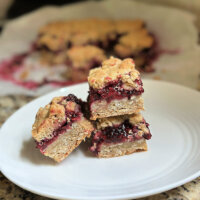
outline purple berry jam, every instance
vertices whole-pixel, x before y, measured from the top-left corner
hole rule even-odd
[[[128,97],[129,100],[133,95],[136,96],[140,95],[144,92],[143,85],[141,79],[134,80],[137,85],[138,83],[139,89],[128,90],[123,88],[123,84],[121,80],[113,81],[109,82],[108,85],[103,88],[98,90],[94,90],[94,89],[90,87],[89,96],[89,102],[91,105],[94,101],[101,100],[105,100],[108,102],[109,102],[114,99],[121,99],[127,97]]]
[[[77,104],[81,105],[82,104],[82,100],[77,98],[75,95],[71,94],[70,94],[67,96],[63,97],[63,98],[60,103],[65,100],[65,101],[69,101],[74,102]]]
[[[151,135],[150,131],[142,136],[138,136],[137,133],[140,129],[136,126],[130,123],[129,120],[125,120],[122,124],[115,126],[110,127],[110,126],[105,128],[105,129],[97,131],[98,132],[93,132],[92,137],[92,145],[90,148],[91,151],[97,155],[100,150],[101,146],[103,143],[119,143],[129,141],[134,141],[139,140],[143,138],[147,139],[147,140],[151,139]],[[145,122],[145,120],[142,122],[145,123],[147,128],[149,127],[149,124]]]

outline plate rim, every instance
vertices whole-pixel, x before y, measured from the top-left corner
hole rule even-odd
[[[200,169],[195,173],[194,173],[186,178],[180,180],[165,186],[157,188],[158,189],[149,189],[144,192],[135,193],[129,193],[129,194],[103,197],[105,200],[105,198],[110,200],[113,199],[122,200],[120,199],[140,198],[145,197],[153,195],[167,191],[180,186],[186,183],[191,181],[196,178],[200,176]],[[7,175],[6,170],[4,170],[0,162],[0,170],[3,175],[9,180],[21,188],[36,194],[47,197],[51,198],[68,199],[72,199],[77,200],[77,198],[79,199],[86,200],[95,199],[99,200],[103,198],[95,196],[93,197],[84,197],[80,196],[80,197],[75,196],[65,197],[61,195],[60,196],[56,194],[56,195],[50,193],[48,194],[44,192],[32,189],[24,184],[25,183],[21,183],[14,179],[13,181],[12,177],[8,174]],[[85,85],[88,83],[86,82],[78,84],[77,84],[70,86],[63,87],[53,91],[45,94],[39,97],[38,97],[26,104],[16,111],[5,121],[0,129],[0,134],[2,134],[2,131],[4,127],[8,122],[9,124],[9,119],[13,117],[16,113],[20,112],[22,108],[28,106],[33,103],[39,99],[44,98],[49,95],[53,95],[54,93],[59,92],[65,91],[69,88]],[[169,85],[179,87],[186,90],[189,90],[199,95],[200,95],[200,92],[192,88],[175,83],[170,82],[166,81],[156,80],[147,79],[143,79],[144,85],[150,83],[156,83],[154,84],[160,83],[165,85]]]
[[[164,186],[158,189],[154,189],[153,191],[152,189],[145,191],[147,192],[133,193],[124,195],[110,196],[103,197],[103,199],[112,200],[130,200],[130,198],[142,198],[154,195],[159,194],[163,192],[168,191],[172,189],[176,188],[189,182],[200,176],[200,169],[199,171],[185,179],[172,184],[169,185],[171,186]],[[28,187],[24,186],[16,181],[11,180],[10,177],[4,174],[4,170],[0,172],[10,181],[19,187],[34,194],[36,194],[44,197],[56,199],[69,200],[102,200],[102,197],[92,196],[88,197],[84,197],[80,196],[79,197],[75,196],[65,197],[51,194],[47,194],[42,192],[39,192],[33,189],[31,189]],[[153,192],[148,192],[151,191]]]

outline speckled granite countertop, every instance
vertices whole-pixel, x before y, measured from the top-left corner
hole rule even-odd
[[[149,197],[141,199],[142,200],[200,200],[200,177],[191,182],[175,189],[164,193]],[[22,189],[12,183],[1,174],[1,171],[0,173],[0,200],[22,200],[20,199],[27,200],[47,200],[50,198],[41,197],[37,195],[33,194]],[[20,96],[6,96],[0,97],[0,127],[4,121],[14,112],[19,108],[25,104],[33,99],[33,98],[34,97],[18,95]]]

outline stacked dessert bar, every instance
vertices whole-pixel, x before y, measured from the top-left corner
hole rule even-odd
[[[122,60],[113,57],[103,62],[101,67],[91,70],[88,79],[90,89],[88,99],[90,114],[90,119],[94,121],[96,129],[92,132],[92,144],[90,149],[97,157],[115,157],[133,153],[139,151],[146,151],[147,147],[146,140],[151,138],[151,134],[148,125],[140,113],[143,109],[143,100],[141,96],[144,91],[139,72],[135,68],[135,62],[131,59],[126,59]]]
[[[88,148],[98,157],[103,157],[103,158],[120,156],[132,153],[138,151],[146,151],[147,147],[146,140],[151,139],[151,134],[149,130],[148,125],[140,113],[143,108],[143,100],[141,96],[144,91],[139,72],[135,69],[135,65],[133,59],[126,59],[122,60],[111,57],[111,58],[103,62],[101,67],[97,68],[91,70],[88,79],[90,89],[87,103],[70,94],[67,96],[57,97],[53,98],[51,102],[44,107],[38,110],[32,129],[32,135],[41,153],[59,162],[65,158],[83,141],[87,138],[91,138],[91,146]],[[87,116],[89,112],[90,117]]]

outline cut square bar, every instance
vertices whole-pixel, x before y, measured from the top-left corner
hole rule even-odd
[[[93,132],[93,127],[91,123],[85,118],[82,112],[82,101],[76,98],[74,95],[70,94],[70,95],[62,97],[58,97],[54,98],[50,103],[43,108],[40,108],[36,116],[35,122],[32,128],[32,135],[36,142],[37,146],[41,153],[53,159],[58,162],[60,162],[70,154],[86,137],[90,137],[92,130]]]
[[[91,117],[90,119],[95,120],[99,118],[102,118],[127,114],[131,114],[139,112],[144,109],[143,106],[143,100],[140,95],[144,92],[143,85],[140,77],[140,73],[135,69],[135,65],[133,59],[126,59],[122,60],[115,58],[111,57],[111,58],[103,62],[102,67],[97,68],[90,71],[88,79],[89,84],[90,88],[88,99],[90,109]]]
[[[114,157],[121,156],[129,154],[140,151],[147,151],[147,147],[146,140],[151,139],[151,134],[149,129],[149,125],[144,119],[141,114],[135,114],[131,115],[127,115],[115,117],[100,119],[96,122],[97,128],[92,135],[92,143],[90,149],[97,157],[104,158]]]

